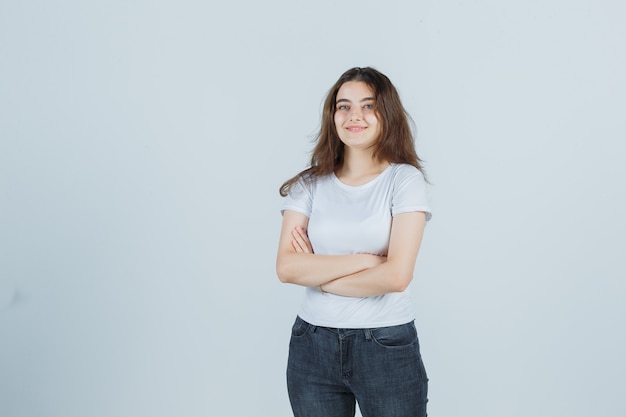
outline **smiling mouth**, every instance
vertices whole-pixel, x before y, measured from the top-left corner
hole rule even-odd
[[[360,132],[366,129],[364,128],[366,127],[358,126],[351,126],[346,128],[349,132]]]

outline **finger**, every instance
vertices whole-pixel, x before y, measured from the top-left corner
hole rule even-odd
[[[295,227],[292,231],[292,235],[293,234],[302,238],[306,238],[307,236],[306,231],[302,228],[298,226],[299,227]]]
[[[309,252],[313,253],[313,250],[312,245],[309,238],[308,239],[308,235],[304,235],[306,236],[303,236],[303,242],[305,245]]]
[[[299,228],[295,228],[292,232],[292,237],[296,240],[302,245],[300,246],[306,246],[306,239],[307,241],[306,235],[303,235],[300,230],[297,229]]]
[[[304,229],[300,227],[295,227],[294,232],[298,235],[300,243],[303,245],[303,249],[305,246],[311,253],[313,252],[311,243],[310,242],[310,238],[309,240],[308,235]]]
[[[292,244],[296,250],[297,252],[306,253],[312,253],[309,249],[309,248],[303,240],[299,238],[295,238],[292,242]]]
[[[292,240],[292,246],[297,253],[302,253],[304,252],[301,246],[296,240]]]
[[[292,237],[297,241],[301,248],[304,253],[314,253],[313,249],[307,234],[305,230],[301,227],[297,227],[292,230]]]

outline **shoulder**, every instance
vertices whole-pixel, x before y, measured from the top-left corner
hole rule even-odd
[[[409,164],[399,163],[392,163],[391,165],[392,175],[394,179],[394,182],[402,181],[408,179],[417,179],[423,181],[425,181],[424,173],[414,166]]]
[[[431,216],[428,200],[427,182],[422,172],[417,168],[408,164],[397,164],[393,167],[394,171],[394,177],[392,185],[392,215],[415,211],[421,211],[426,213],[426,220],[430,220]]]
[[[322,186],[327,183],[331,181],[331,175],[318,176],[307,174],[306,173],[299,176],[292,186],[289,193],[295,195],[304,193],[312,196],[320,185]]]

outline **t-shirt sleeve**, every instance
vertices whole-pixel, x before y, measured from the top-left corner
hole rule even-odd
[[[421,171],[412,166],[404,166],[397,175],[392,198],[391,211],[392,216],[403,213],[417,211],[425,212],[427,221],[431,219],[432,215],[427,196],[427,185],[424,177]]]
[[[301,178],[294,183],[293,183],[287,196],[281,208],[281,214],[283,214],[285,210],[292,210],[303,214],[308,217],[310,217],[312,208],[312,195],[311,184],[308,184]]]

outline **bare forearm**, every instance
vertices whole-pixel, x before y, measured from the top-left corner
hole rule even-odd
[[[339,295],[351,297],[366,297],[380,295],[393,292],[400,292],[404,291],[412,279],[413,271],[406,268],[400,268],[392,263],[386,262],[376,267],[358,272],[347,276],[341,277],[330,282],[322,284],[323,291]]]
[[[409,212],[394,216],[393,220],[387,261],[378,266],[343,277],[322,285],[322,290],[339,295],[354,297],[366,297],[384,294],[392,292],[403,292],[412,280],[415,264],[422,238],[425,224],[425,214],[421,212]]]
[[[279,279],[283,282],[312,287],[316,287],[334,280],[338,278],[348,276],[373,267],[381,263],[385,259],[374,255],[364,254],[342,255],[319,255],[308,253],[284,253],[278,257],[276,266]]]

